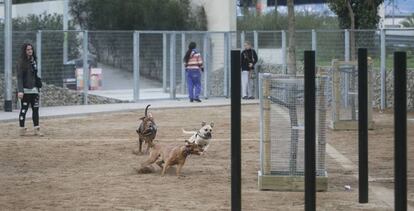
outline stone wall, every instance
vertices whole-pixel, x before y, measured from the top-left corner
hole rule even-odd
[[[83,94],[69,89],[51,85],[45,84],[41,92],[42,106],[51,106],[74,105],[79,105],[83,104]],[[219,68],[219,70],[211,72],[210,76],[209,93],[210,96],[223,96],[223,70]],[[407,109],[410,111],[414,111],[414,69],[408,69],[407,78]],[[380,108],[380,102],[381,93],[380,86],[380,71],[375,68],[373,76],[375,82],[373,85],[373,100],[375,108]],[[392,71],[388,71],[386,79],[386,94],[387,108],[392,108],[393,104],[393,86],[394,84]],[[89,104],[98,104],[121,103],[124,101],[92,95],[89,95]],[[283,74],[283,68],[279,65],[274,66],[270,65],[263,65],[258,68],[260,72],[268,72],[276,74]],[[0,78],[0,110],[4,110],[4,81],[1,75]],[[13,83],[13,103],[16,102],[16,81],[14,78]],[[299,67],[299,72],[303,72],[303,68]],[[16,109],[16,103],[12,104]]]
[[[414,111],[414,69],[408,69],[407,72],[407,109],[411,111]],[[387,108],[391,108],[393,107],[394,99],[394,77],[392,69],[391,71],[386,72],[386,96]],[[375,79],[375,83],[373,84],[374,102],[374,106],[378,108],[380,107],[381,91],[381,78],[380,71],[381,70],[378,69],[374,70],[373,78]]]
[[[83,94],[79,92],[65,88],[60,87],[53,85],[49,85],[44,83],[41,92],[41,102],[42,106],[53,106],[76,105],[83,105]],[[88,99],[88,104],[100,104],[119,103],[123,103],[124,101],[89,94]],[[0,77],[0,110],[4,110],[4,78]],[[13,108],[15,109],[17,108],[16,101],[17,103],[16,96],[16,79],[14,78],[12,88],[13,91],[12,96]]]
[[[380,108],[381,98],[381,77],[379,69],[373,69],[373,75],[374,83],[372,84],[373,92],[373,107]],[[410,111],[414,111],[414,69],[407,69],[407,109]],[[394,80],[393,71],[389,70],[386,76],[386,96],[387,108],[392,108],[393,106],[394,95],[393,91],[394,83],[393,78]],[[280,65],[270,65],[262,64],[260,70],[262,72],[267,72],[275,74],[283,74],[283,67]],[[298,74],[303,73],[303,65],[298,65]],[[319,67],[326,71],[330,72],[330,67]]]

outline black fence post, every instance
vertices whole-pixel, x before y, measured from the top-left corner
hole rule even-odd
[[[312,211],[316,210],[316,169],[315,165],[316,155],[316,134],[315,132],[316,128],[315,119],[316,119],[315,108],[315,51],[304,51],[304,72],[305,78],[304,82],[305,98],[305,114],[304,118],[305,126],[305,143],[304,141],[305,149],[305,211]]]
[[[367,56],[367,48],[359,48],[358,51],[358,115],[358,130],[359,146],[358,148],[359,156],[359,203],[368,203],[369,198],[368,195],[368,131],[368,79]]]
[[[407,84],[406,73],[407,72],[406,65],[407,60],[406,57],[406,52],[394,52],[394,109],[395,145],[394,155],[395,157],[395,208],[396,211],[407,211],[407,111],[406,82]]]
[[[240,61],[241,54],[240,50],[232,50],[231,53],[231,211],[241,211],[241,87],[241,72]]]

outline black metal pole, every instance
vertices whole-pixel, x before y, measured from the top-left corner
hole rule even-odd
[[[231,211],[241,211],[241,87],[241,72],[240,61],[241,54],[240,50],[232,50],[231,53]]]
[[[394,106],[395,144],[394,157],[395,155],[395,211],[407,211],[407,118],[406,85],[406,52],[394,52]]]
[[[367,56],[367,48],[359,48],[358,51],[358,115],[358,130],[359,146],[358,148],[359,156],[359,203],[368,203],[369,198],[368,195],[368,79]]]
[[[305,95],[305,114],[304,118],[305,124],[305,186],[305,211],[312,211],[316,210],[316,169],[315,165],[316,151],[315,141],[316,141],[315,108],[315,51],[304,51],[304,65],[305,79],[304,83]]]

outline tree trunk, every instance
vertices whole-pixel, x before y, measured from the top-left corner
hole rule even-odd
[[[296,58],[295,47],[296,43],[295,34],[295,23],[294,4],[294,0],[287,0],[288,14],[288,62],[287,60],[288,66],[288,71],[287,69],[288,74],[292,75],[296,75]]]
[[[291,135],[290,158],[290,173],[295,176],[297,169],[297,159],[298,149],[299,135],[297,127],[298,125],[298,121],[296,103],[297,89],[296,85],[289,85],[288,88],[290,95],[288,98],[288,106],[291,125]],[[288,59],[287,64],[288,62],[288,68],[287,73],[290,75],[296,75],[296,57],[295,48],[296,44],[295,33],[295,23],[294,4],[294,0],[287,0],[288,14]]]
[[[347,7],[349,12],[350,22],[351,20],[350,35],[350,40],[351,56],[351,60],[354,61],[356,57],[355,34],[355,15],[352,8],[350,0],[347,0]]]
[[[355,15],[352,8],[350,0],[347,0],[347,6],[351,23],[350,32],[350,43],[351,57],[351,61],[355,61],[356,59],[356,54],[355,35]],[[356,120],[356,106],[355,95],[350,96],[351,112],[351,118],[352,120]],[[355,74],[357,74],[353,71],[350,75],[350,87],[352,91],[356,91],[355,85],[356,87],[356,79]]]

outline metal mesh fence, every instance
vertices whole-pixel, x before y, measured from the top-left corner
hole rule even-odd
[[[228,68],[228,62],[225,48],[226,46],[226,34],[222,33],[212,33],[209,37],[210,46],[208,49],[209,51],[207,56],[208,60],[207,59],[208,65],[208,72],[205,72],[204,75],[209,78],[209,82],[207,83],[209,92],[208,91],[208,96],[224,96],[225,94],[224,86],[225,72],[224,68]]]
[[[306,50],[312,50],[312,32],[310,31],[297,31],[296,34],[296,58],[298,69],[301,70],[303,69],[303,62],[304,64],[303,57],[303,52]],[[289,42],[289,40],[287,37],[287,42]]]
[[[258,62],[258,69],[271,69],[274,71],[269,71],[267,72],[282,73],[283,71],[284,59],[282,39],[282,32],[278,31],[279,32],[268,31],[264,32],[258,32],[258,42],[257,51],[259,59]]]
[[[385,61],[383,61],[385,66],[385,74],[380,77],[386,82],[384,86],[385,90],[385,95],[383,97],[388,107],[393,106],[394,101],[393,92],[394,94],[393,78],[394,80],[393,71],[394,67],[393,64],[394,52],[399,51],[403,51],[407,52],[407,99],[408,109],[413,110],[414,106],[414,55],[414,29],[391,29],[385,31],[385,38],[384,42],[385,52]]]
[[[138,99],[161,98],[183,98],[187,96],[186,77],[182,60],[190,42],[195,42],[204,60],[206,70],[202,75],[202,97],[211,97],[228,96],[230,88],[230,50],[234,48],[243,49],[243,41],[250,41],[258,53],[259,59],[256,70],[260,72],[279,73],[286,73],[288,37],[287,31],[207,32],[183,31],[88,31],[88,53],[84,55],[83,50],[83,41],[84,31],[14,31],[13,36],[13,69],[19,57],[21,45],[25,42],[31,42],[36,49],[40,49],[39,61],[44,83],[74,90],[79,89],[80,79],[76,77],[76,69],[82,68],[85,55],[91,68],[102,69],[98,80],[90,77],[92,88],[89,93],[129,101],[136,100],[133,96],[133,92],[140,93]],[[393,51],[406,51],[408,55],[407,67],[409,72],[414,68],[414,57],[411,56],[414,49],[414,29],[387,29],[385,30],[357,30],[353,31],[335,30],[304,30],[296,32],[296,58],[298,73],[303,70],[303,51],[314,48],[316,52],[317,66],[329,71],[332,67],[332,60],[351,61],[353,52],[349,42],[352,34],[355,38],[355,52],[360,48],[368,48],[368,54],[372,59],[372,65],[374,76],[374,95],[376,104],[386,101],[388,106],[392,105],[392,87]],[[4,69],[4,43],[0,43],[0,68]],[[134,63],[138,64],[139,81],[134,82]],[[134,46],[134,33],[139,33],[138,43]],[[138,49],[139,56],[134,58],[134,48]],[[5,75],[2,70],[0,76]],[[380,74],[381,71],[388,74]],[[343,85],[342,89],[348,89]]]
[[[273,175],[304,176],[304,82],[303,77],[294,77],[283,75],[260,74],[260,81],[261,130],[261,158],[260,160],[261,170],[264,175]],[[317,176],[326,176],[325,159],[326,127],[326,99],[327,77],[317,77],[316,109],[317,107],[316,122],[317,128],[316,135],[317,141],[316,152],[316,166]]]
[[[64,87],[76,90],[76,86],[80,84],[76,84],[76,70],[77,66],[82,65],[82,46],[83,32],[66,32],[67,36],[68,46],[68,57],[64,59],[63,52],[63,44],[65,33],[58,31],[42,31],[40,35],[41,51],[40,68],[41,66],[42,78],[43,82],[54,85],[60,87]]]
[[[334,63],[333,61],[332,79],[333,101],[334,113],[333,117],[334,121],[349,120],[357,121],[358,97],[358,80],[357,67],[356,63],[352,62],[341,62],[335,61]]]
[[[23,31],[19,32],[13,32],[12,34],[13,38],[12,47],[12,59],[13,59],[12,64],[13,72],[12,70],[14,77],[16,74],[16,63],[20,57],[21,52],[21,48],[24,43],[31,43],[35,48],[36,50],[36,32],[26,31]],[[0,55],[1,59],[0,60],[0,67],[2,71],[0,71],[1,72],[0,76],[4,75],[4,42],[2,42],[1,41],[0,48]],[[1,33],[0,38],[3,41],[4,41],[4,33]]]
[[[143,33],[139,35],[139,57],[133,59],[137,59],[140,61],[139,63],[140,79],[141,83],[139,85],[140,89],[166,89],[168,85],[168,81],[165,81],[165,84],[162,83],[164,77],[163,72],[169,70],[167,61],[169,61],[167,57],[169,54],[168,47],[169,41],[166,33],[164,36],[162,33]]]
[[[132,75],[133,71],[133,32],[114,32],[90,31],[88,34],[88,63],[90,67],[90,71],[97,71],[96,73],[101,75],[98,82],[98,87],[91,88],[91,90],[110,90],[133,89],[133,79]],[[91,77],[90,85],[96,83]]]
[[[357,54],[357,49],[360,48],[366,48],[368,51],[368,56],[378,61],[381,55],[381,50],[380,45],[381,47],[380,38],[380,32],[376,30],[360,30],[358,31],[354,31],[355,35],[356,43],[356,54]],[[373,64],[377,67],[379,67],[379,63],[377,62]],[[354,56],[357,58],[357,55]]]
[[[345,38],[344,31],[335,31],[327,30],[321,31],[317,30],[316,33],[316,48],[317,50],[316,59],[319,66],[330,66],[333,58],[334,59],[344,60],[345,54]]]

